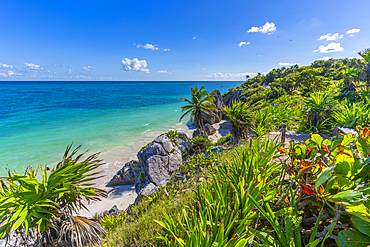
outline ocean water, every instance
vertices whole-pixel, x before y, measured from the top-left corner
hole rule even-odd
[[[0,177],[6,174],[5,167],[21,172],[29,165],[35,167],[39,165],[47,165],[52,166],[61,160],[66,146],[73,142],[75,146],[82,145],[81,151],[101,152],[101,156],[107,164],[116,163],[117,167],[136,153],[139,146],[143,146],[158,135],[171,129],[184,129],[190,124],[187,118],[179,124],[183,102],[176,97],[190,97],[190,88],[197,85],[206,87],[209,92],[217,88],[223,93],[240,84],[236,82],[190,82],[0,82]]]

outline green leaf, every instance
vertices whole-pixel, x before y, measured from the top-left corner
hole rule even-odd
[[[356,140],[353,136],[353,134],[349,134],[351,133],[344,135],[343,139],[341,143],[341,145],[346,146],[347,146],[353,142],[355,140]]]
[[[344,230],[339,233],[336,241],[339,247],[366,247],[370,245],[370,237],[365,235],[360,232],[355,230],[350,229],[348,230]]]
[[[312,134],[311,136],[311,140],[314,141],[321,149],[321,144],[323,140],[321,136],[318,134]]]
[[[349,171],[350,171],[354,163],[355,162],[353,158],[345,154],[338,154],[336,158],[335,172],[342,175],[347,176]]]
[[[315,185],[316,190],[318,187],[319,189],[319,186],[326,182],[332,175],[333,171],[335,168],[335,166],[331,166],[326,168],[318,175]]]
[[[256,230],[255,231],[252,227],[251,231],[264,245],[265,246],[271,246],[278,247],[280,246],[279,242],[278,242],[270,235],[268,233]]]
[[[322,207],[322,208],[317,219],[313,230],[310,236],[309,243],[313,243],[316,236],[316,235],[319,225],[323,211],[324,207]],[[315,245],[313,246],[316,246],[319,242]]]
[[[315,247],[321,242],[319,240],[315,240],[315,241],[309,243],[304,247]]]
[[[346,205],[345,207],[345,211],[351,215],[357,216],[358,217],[365,221],[370,223],[370,212],[368,208],[366,207],[365,207],[364,203],[362,203],[358,205]]]
[[[330,236],[333,231],[335,227],[336,223],[333,223],[330,228],[329,230],[326,234],[322,242],[321,247],[323,247],[326,239]]]
[[[339,204],[352,203],[359,202],[367,200],[367,199],[363,194],[362,192],[350,190],[346,190],[348,191],[343,191],[336,194],[328,197],[328,201],[329,200],[335,203]]]
[[[364,234],[368,236],[370,236],[370,224],[367,222],[358,217],[354,216],[352,216],[351,219],[353,224],[355,228]]]
[[[234,246],[237,247],[242,247],[247,246],[248,242],[248,239],[242,239]]]

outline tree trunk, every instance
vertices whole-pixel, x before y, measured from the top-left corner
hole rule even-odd
[[[199,130],[204,131],[203,119],[202,118],[200,111],[197,111],[196,113],[196,117],[197,127]]]

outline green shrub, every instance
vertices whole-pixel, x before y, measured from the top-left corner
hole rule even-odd
[[[203,135],[199,135],[195,137],[191,140],[193,144],[193,145],[190,150],[191,154],[198,153],[204,153],[209,150],[212,146],[212,144],[208,138],[207,136]]]
[[[214,145],[216,146],[224,144],[230,141],[232,137],[230,133],[226,135],[227,136],[222,137],[218,140],[217,141]]]
[[[179,137],[179,136],[177,131],[169,130],[171,131],[167,132],[167,135],[170,140],[174,143],[177,141],[174,139]]]
[[[80,147],[76,148],[70,155],[69,153],[71,146],[68,146],[62,161],[55,168],[51,169],[39,166],[35,171],[31,166],[25,172],[23,176],[15,172],[4,178],[0,178],[1,185],[0,196],[0,218],[3,219],[0,226],[0,238],[6,237],[13,231],[26,237],[28,234],[37,233],[33,237],[36,242],[47,241],[51,244],[58,240],[70,242],[75,245],[86,245],[100,242],[100,234],[105,232],[97,221],[85,219],[72,214],[85,207],[82,201],[84,200],[88,203],[92,201],[100,200],[102,196],[106,197],[106,192],[100,189],[91,187],[93,181],[99,177],[95,169],[101,165],[101,161],[97,159],[98,154],[93,154],[82,161],[78,161],[85,153],[78,155],[76,158],[72,157],[76,154]],[[53,238],[51,234],[51,230],[58,232],[58,239]]]

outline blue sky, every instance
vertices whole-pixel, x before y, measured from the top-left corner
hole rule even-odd
[[[297,63],[307,65],[318,59],[356,57],[358,52],[370,46],[370,0],[340,1],[327,0],[323,1],[262,1],[217,1],[94,1],[90,0],[38,1],[2,0],[0,4],[0,80],[153,80],[230,80],[243,81],[246,74],[253,75],[270,71],[272,69]]]

